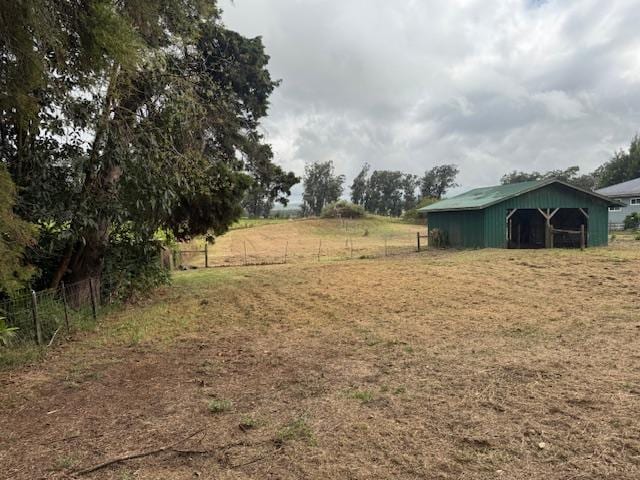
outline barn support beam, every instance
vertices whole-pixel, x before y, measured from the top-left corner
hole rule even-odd
[[[518,210],[518,208],[515,208],[508,211],[506,218],[506,226],[507,228],[506,233],[506,237],[507,243],[506,247],[509,248],[512,240],[513,239],[512,228],[512,218],[511,218]]]
[[[551,220],[554,215],[559,211],[559,208],[555,208],[552,212],[550,208],[546,208],[546,212],[541,209],[542,208],[537,208],[537,209],[545,219],[545,248],[553,248],[553,227],[551,224]]]

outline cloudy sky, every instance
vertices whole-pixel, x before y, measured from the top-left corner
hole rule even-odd
[[[640,11],[637,0],[502,0],[233,0],[223,0],[223,19],[228,26],[247,36],[262,36],[271,59],[269,71],[283,82],[274,94],[269,116],[262,125],[281,165],[302,174],[305,162],[332,159],[349,184],[366,160],[375,169],[395,169],[418,174],[440,163],[456,163],[460,166],[459,190],[498,183],[502,173],[513,170],[545,170],[578,165],[587,173],[609,158],[614,150],[628,146],[633,135],[640,130]]]

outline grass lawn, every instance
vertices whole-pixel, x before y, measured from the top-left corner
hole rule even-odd
[[[640,296],[638,292],[640,242],[616,240],[611,247],[585,250],[521,251],[508,250],[440,251],[372,259],[187,271],[176,274],[174,285],[157,290],[150,299],[109,315],[96,329],[52,351],[42,363],[0,372],[0,477],[14,479],[59,478],[112,457],[170,444],[195,432],[200,432],[173,450],[109,466],[83,477],[95,479],[293,479],[306,478],[567,479],[640,479]],[[257,232],[278,225],[245,229]]]

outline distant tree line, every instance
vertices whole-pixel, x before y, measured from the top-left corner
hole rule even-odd
[[[460,169],[454,164],[437,165],[428,170],[421,176],[396,170],[371,170],[370,165],[366,162],[351,184],[351,203],[363,207],[366,212],[379,215],[399,216],[405,214],[412,218],[417,216],[417,208],[427,205],[444,197],[449,190],[457,186],[456,179]],[[612,158],[591,173],[581,174],[579,166],[571,166],[565,169],[556,169],[543,172],[512,171],[501,177],[501,184],[509,184],[555,178],[577,186],[586,190],[593,190],[640,177],[640,138],[637,134],[632,140],[629,149],[615,152]],[[306,166],[303,181],[304,186],[302,215],[320,215],[324,207],[338,200],[343,193],[344,175],[336,174],[334,165],[332,161],[310,163]]]
[[[425,172],[422,177],[413,174],[389,170],[376,170],[370,173],[370,164],[365,164],[359,174],[355,177],[351,186],[351,201],[356,205],[363,207],[366,212],[381,215],[400,216],[404,212],[415,208],[422,198],[440,199],[451,188],[456,186],[455,179],[460,170],[454,165],[439,165]],[[332,161],[310,163],[306,166],[303,181],[304,188],[302,209],[304,215],[320,215],[324,207],[338,200],[343,193],[344,175],[337,175]]]
[[[425,172],[422,177],[412,174],[399,171],[383,170],[376,170],[370,173],[370,164],[365,164],[360,172],[355,178],[351,187],[351,199],[354,204],[363,206],[367,212],[381,215],[400,216],[403,212],[413,209],[422,198],[431,198],[440,199],[451,188],[457,186],[455,179],[459,172],[456,165],[439,165]]]
[[[560,169],[552,170],[543,173],[535,171],[529,172],[513,171],[504,175],[501,179],[501,184],[508,184],[552,178],[556,178],[587,190],[593,190],[620,183],[640,177],[640,139],[637,134],[632,140],[628,150],[620,150],[614,153],[613,157],[591,173],[581,174],[579,166],[571,166],[564,170]]]

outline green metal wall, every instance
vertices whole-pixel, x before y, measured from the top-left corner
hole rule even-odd
[[[487,208],[484,215],[485,247],[506,247],[506,217],[507,209],[518,208],[580,208],[587,209],[589,214],[587,245],[591,246],[608,245],[608,206],[606,202],[595,197],[572,189],[559,184],[553,184],[505,201]]]
[[[461,248],[481,248],[485,245],[484,230],[484,210],[469,210],[467,211],[461,211],[429,212],[427,218],[429,231],[435,228],[447,232],[450,246]]]
[[[587,245],[592,246],[608,245],[608,206],[606,202],[590,195],[572,189],[559,184],[552,184],[534,191],[512,198],[482,210],[446,211],[433,211],[428,213],[427,221],[429,230],[437,228],[448,233],[450,246],[462,248],[480,248],[484,247],[499,248],[506,247],[506,215],[508,209],[519,208],[580,208],[587,209],[589,215]]]

